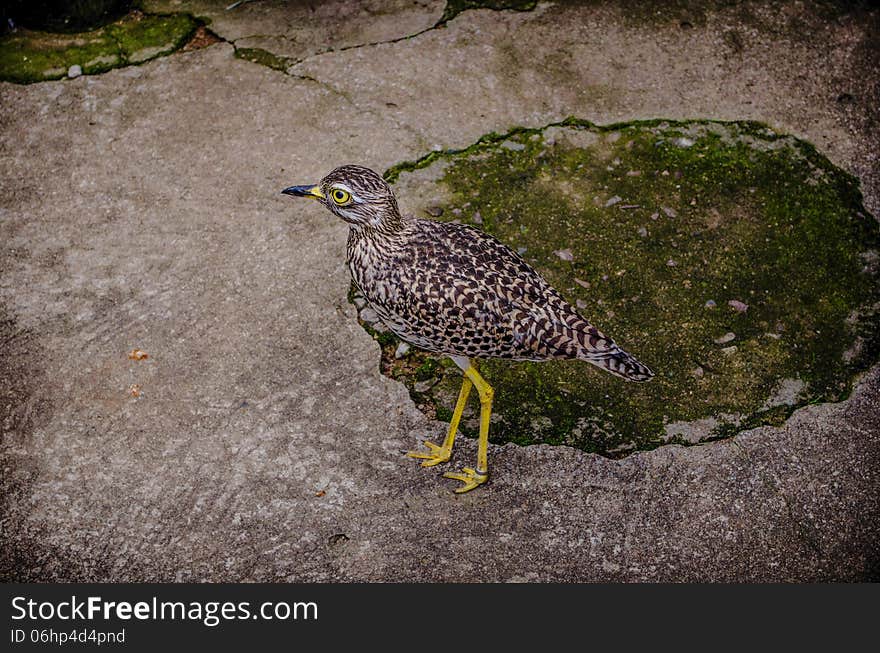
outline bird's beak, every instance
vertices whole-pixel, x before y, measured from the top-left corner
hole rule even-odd
[[[303,185],[301,186],[292,186],[280,191],[284,194],[321,200],[326,198],[319,185]]]

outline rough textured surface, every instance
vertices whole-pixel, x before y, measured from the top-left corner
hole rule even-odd
[[[444,428],[418,412],[403,386],[378,373],[379,346],[357,325],[344,263],[345,226],[313,207],[286,202],[277,192],[289,183],[309,183],[337,163],[358,162],[380,170],[438,148],[464,147],[483,134],[517,125],[540,126],[572,114],[599,123],[648,117],[756,119],[807,139],[862,181],[869,210],[878,209],[876,13],[823,17],[813,5],[748,6],[762,20],[711,11],[684,30],[677,15],[635,24],[612,7],[541,5],[531,13],[469,11],[413,39],[309,57],[295,67],[305,80],[239,59],[226,43],[95,76],[28,86],[0,85],[0,176],[2,397],[0,576],[20,580],[866,580],[880,576],[878,371],[868,372],[847,401],[799,409],[781,428],[761,428],[721,443],[695,447],[668,446],[615,461],[563,447],[495,447],[490,450],[493,480],[475,493],[455,498],[439,475],[419,468],[401,454]],[[450,464],[473,459],[473,444],[465,439]],[[144,361],[127,358],[134,347],[150,354]]]

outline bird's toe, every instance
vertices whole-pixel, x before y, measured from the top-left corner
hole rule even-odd
[[[444,473],[444,477],[460,481],[464,484],[453,491],[459,494],[472,490],[488,481],[488,473],[481,473],[472,468],[464,467],[461,473],[451,472]]]
[[[424,467],[431,467],[449,460],[451,456],[451,450],[429,441],[424,441],[424,445],[431,451],[410,451],[405,454],[409,457],[424,460],[421,464]]]

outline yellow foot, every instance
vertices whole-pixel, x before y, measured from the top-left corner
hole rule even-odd
[[[448,472],[444,474],[444,477],[462,481],[464,485],[454,490],[455,493],[462,493],[467,492],[488,481],[488,473],[478,473],[475,469],[466,467],[460,473]]]
[[[450,459],[451,454],[451,450],[438,445],[429,441],[422,442],[431,452],[411,451],[406,454],[410,458],[424,459],[420,466],[429,467],[446,462]]]

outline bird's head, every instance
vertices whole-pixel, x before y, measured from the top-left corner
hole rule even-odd
[[[326,176],[316,185],[303,185],[287,187],[282,193],[294,196],[311,198],[317,200],[332,212],[353,226],[358,227],[367,226],[380,227],[384,224],[398,220],[400,216],[398,206],[392,190],[380,175],[365,167],[354,165],[345,165],[335,169]]]

